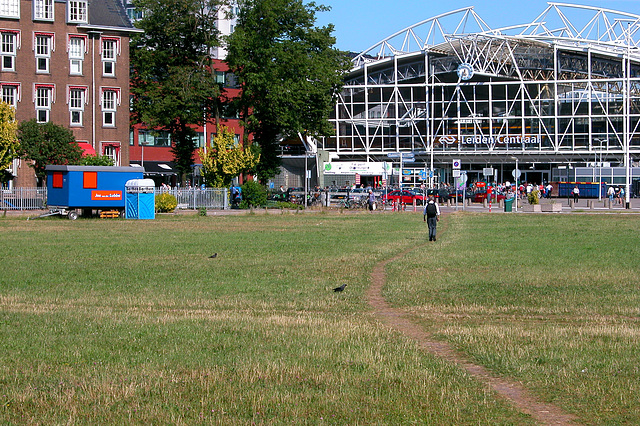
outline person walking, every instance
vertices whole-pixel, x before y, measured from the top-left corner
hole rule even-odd
[[[375,205],[376,199],[375,195],[371,189],[369,189],[368,194],[369,192],[368,204],[368,208],[370,212],[373,212]]]
[[[579,194],[580,192],[578,187],[577,185],[573,187],[572,193],[574,201],[574,204],[577,204],[579,198]]]
[[[437,222],[439,221],[440,211],[438,204],[435,201],[433,196],[430,196],[426,205],[424,209],[424,214],[423,218],[427,223],[429,231],[429,241],[436,241],[436,232]]]

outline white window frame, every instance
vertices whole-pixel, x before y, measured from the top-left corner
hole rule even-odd
[[[119,40],[108,38],[100,40],[102,41],[101,48],[101,56],[103,67],[103,76],[114,77],[116,68],[116,60],[118,53]]]
[[[0,53],[2,57],[1,70],[4,71],[16,71],[16,58],[18,46],[18,34],[12,32],[2,31],[0,38]],[[5,44],[5,37],[8,40]],[[10,61],[10,65],[5,61]]]
[[[11,18],[20,18],[20,0],[0,0],[0,17]]]
[[[17,109],[17,104],[20,100],[20,83],[0,83],[1,93],[0,91],[1,100]]]
[[[69,70],[70,75],[83,75],[83,65],[85,53],[86,45],[86,41],[84,37],[69,36],[68,51],[69,59],[70,63]]]
[[[88,23],[88,4],[87,0],[68,0],[67,5],[67,23]]]
[[[110,157],[114,161],[114,165],[118,166],[120,165],[119,156],[120,146],[113,143],[106,143],[108,144],[103,143],[103,151],[102,155]]]
[[[54,21],[54,0],[33,0],[33,19],[35,20]]]
[[[70,126],[75,127],[79,127],[83,126],[84,112],[86,101],[87,88],[85,87],[72,86],[68,88],[68,101],[70,117]]]
[[[36,64],[36,73],[43,74],[49,74],[50,72],[51,54],[53,50],[53,35],[45,34],[35,34],[34,41],[34,45]]]
[[[53,100],[53,87],[35,86],[34,100],[35,104],[36,114],[36,121],[39,123],[45,123],[50,121],[51,117],[51,112]],[[44,113],[44,116],[39,115]]]
[[[103,127],[116,127],[116,116],[118,100],[118,92],[113,89],[102,89],[101,103],[103,119]]]

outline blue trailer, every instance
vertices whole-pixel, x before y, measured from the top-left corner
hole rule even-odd
[[[47,187],[47,205],[50,213],[42,216],[57,215],[64,215],[73,220],[78,217],[78,212],[111,212],[120,216],[124,211],[126,199],[125,194],[125,183],[130,180],[143,178],[144,168],[138,167],[84,166],[72,166],[50,165],[46,167]]]

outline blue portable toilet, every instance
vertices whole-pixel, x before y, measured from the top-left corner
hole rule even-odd
[[[155,185],[153,179],[133,179],[126,182],[125,186],[126,198],[126,205],[125,210],[127,219],[155,219]]]

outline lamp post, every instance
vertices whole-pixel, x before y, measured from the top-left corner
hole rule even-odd
[[[515,162],[514,178],[515,180],[515,210],[517,213],[518,203],[518,189],[519,191],[518,184],[518,179],[520,175],[519,169],[518,166],[518,158],[512,156],[511,159],[516,161]]]

